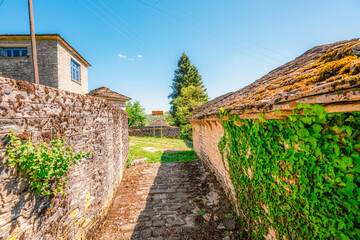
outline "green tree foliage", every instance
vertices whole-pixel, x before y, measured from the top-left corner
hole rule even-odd
[[[128,102],[126,105],[126,111],[128,114],[128,126],[130,127],[134,127],[145,126],[146,121],[145,114],[145,109],[142,107],[141,106],[139,101],[135,101],[132,103],[133,102]]]
[[[172,85],[171,84],[172,91],[168,97],[171,99],[170,103],[171,107],[170,112],[174,119],[176,125],[179,125],[176,115],[176,110],[177,106],[173,101],[181,95],[181,89],[191,85],[196,87],[200,87],[204,89],[204,95],[206,90],[203,84],[201,75],[198,73],[198,69],[193,65],[192,66],[188,56],[184,52],[178,62],[178,69],[175,70]]]
[[[192,128],[190,122],[186,119],[193,114],[194,109],[207,102],[208,98],[207,94],[205,93],[205,89],[200,86],[194,86],[190,85],[181,89],[181,95],[174,100],[174,104],[176,107],[176,119],[181,129],[181,133],[184,138],[191,139],[192,137]]]
[[[170,126],[174,126],[175,124],[174,118],[173,117],[169,111],[168,111],[166,112],[165,112],[163,117],[164,117],[166,123]]]
[[[174,125],[181,127],[185,137],[191,137],[191,128],[186,118],[190,116],[195,108],[208,101],[208,97],[206,92],[206,88],[204,87],[201,75],[198,73],[198,69],[193,65],[192,66],[188,56],[184,52],[178,62],[178,68],[175,70],[172,85],[171,84],[172,91],[169,96],[170,102],[170,113],[173,119]],[[188,90],[183,91],[184,87]],[[186,96],[182,96],[182,94],[186,94]],[[194,88],[187,88],[190,86]],[[186,102],[188,100],[191,102]],[[181,98],[178,100],[176,99]]]

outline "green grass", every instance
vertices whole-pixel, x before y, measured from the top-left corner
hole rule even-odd
[[[192,142],[179,139],[160,138],[146,137],[138,137],[130,136],[130,144],[129,157],[127,161],[128,167],[132,161],[136,158],[141,157],[148,157],[148,163],[162,163],[175,162],[188,161],[199,160],[196,154],[192,148]],[[151,152],[144,149],[142,149],[148,147],[157,148],[155,152]],[[180,151],[175,151],[180,149]]]

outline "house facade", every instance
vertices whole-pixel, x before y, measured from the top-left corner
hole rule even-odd
[[[67,91],[83,94],[88,93],[88,77],[87,68],[91,65],[68,43],[58,34],[37,34],[36,37],[39,77],[40,84]],[[33,65],[30,35],[12,35],[6,34],[0,36],[0,75],[12,79],[34,82]]]

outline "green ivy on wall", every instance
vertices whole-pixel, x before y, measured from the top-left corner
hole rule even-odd
[[[219,144],[219,149],[223,157],[229,163],[229,174],[236,191],[238,207],[241,212],[242,221],[246,222],[248,232],[252,234],[254,238],[259,239],[268,234],[270,228],[275,230],[278,239],[285,237],[289,239],[360,239],[360,112],[342,113],[327,113],[321,105],[298,104],[298,109],[284,119],[276,120],[254,119],[241,119],[236,115],[230,115],[221,109],[220,117],[229,117],[223,122],[224,134]]]
[[[31,137],[27,140],[22,140],[15,136],[15,132],[11,131],[5,142],[8,142],[7,150],[5,156],[8,158],[6,163],[9,167],[13,166],[19,171],[22,176],[30,182],[30,186],[39,194],[45,196],[50,195],[65,194],[64,187],[67,181],[68,181],[67,170],[79,160],[90,155],[91,151],[84,154],[82,152],[78,153],[73,153],[73,149],[71,145],[66,143],[65,138],[61,138],[58,136],[48,144],[48,143],[41,141],[36,144],[32,144]]]

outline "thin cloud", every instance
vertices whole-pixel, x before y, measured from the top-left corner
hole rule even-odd
[[[139,58],[141,58],[144,57],[140,54],[139,53],[137,57]]]
[[[119,57],[123,59],[125,59],[127,56],[126,55],[118,54]]]

